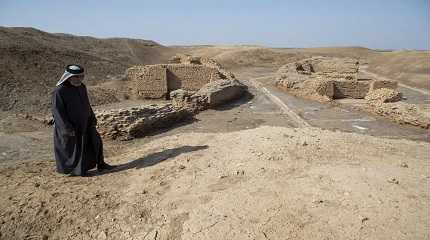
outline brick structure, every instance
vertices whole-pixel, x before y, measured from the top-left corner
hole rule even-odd
[[[224,71],[217,63],[212,60],[203,59],[196,57],[187,56],[186,58],[176,57],[172,58],[171,64],[163,64],[140,66],[136,66],[128,69],[126,73],[128,79],[132,84],[132,88],[133,96],[138,99],[148,99],[168,98],[170,92],[179,89],[190,91],[197,91],[206,84],[212,81],[220,79],[234,79],[233,75]]]
[[[167,90],[167,73],[166,68],[158,65],[151,66],[138,66],[127,69],[127,78],[132,81],[133,96],[141,96],[147,98],[162,98],[166,96]]]
[[[369,91],[370,85],[370,81],[364,80],[365,81],[355,80],[348,80],[338,79],[334,81],[334,93],[333,98],[337,99],[342,98],[352,98],[359,99],[364,98]]]
[[[315,57],[282,66],[277,73],[277,84],[279,87],[310,95],[315,93],[319,95],[328,97],[330,99],[349,98],[362,99],[372,90],[383,88],[397,89],[397,82],[384,80],[375,80],[359,71],[359,64],[356,60],[348,58]],[[329,84],[333,83],[333,91]],[[323,85],[320,81],[326,81]]]

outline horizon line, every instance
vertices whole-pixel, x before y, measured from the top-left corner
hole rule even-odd
[[[274,49],[307,49],[330,48],[362,48],[375,51],[383,51],[387,52],[402,51],[412,51],[425,52],[430,51],[430,49],[397,48],[371,48],[366,46],[354,45],[326,45],[306,47],[302,46],[270,46],[270,44],[241,43],[199,43],[191,44],[193,43],[176,44],[167,44],[157,40],[140,38],[131,36],[130,37],[118,36],[111,36],[105,37],[93,35],[82,35],[74,33],[58,32],[52,32],[31,26],[12,26],[0,25],[0,27],[8,28],[25,29],[30,29],[50,34],[58,34],[69,35],[77,37],[88,37],[92,38],[105,40],[114,39],[127,39],[134,40],[151,41],[156,43],[162,46],[169,47],[201,47],[205,46],[210,47],[223,47],[221,46],[230,47],[239,46],[256,47]]]

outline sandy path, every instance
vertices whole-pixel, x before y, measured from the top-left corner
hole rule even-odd
[[[283,101],[273,94],[265,87],[259,82],[257,80],[264,78],[271,78],[274,77],[270,75],[268,76],[251,79],[246,80],[259,91],[266,95],[270,100],[280,108],[283,112],[285,114],[296,123],[298,127],[310,127],[309,123],[308,123],[295,112],[285,103]]]

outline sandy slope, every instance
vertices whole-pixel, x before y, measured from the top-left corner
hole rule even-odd
[[[80,64],[86,68],[86,84],[92,85],[120,78],[124,75],[125,69],[135,64],[150,64],[164,62],[173,54],[169,48],[147,40],[117,38],[111,39],[100,39],[91,37],[49,33],[31,28],[10,28],[0,27],[0,111],[11,110],[25,112],[47,111],[49,107],[49,96],[67,64]]]
[[[430,90],[430,51],[395,51],[393,52],[388,52],[375,54],[369,57],[369,70],[389,78],[391,78],[400,82],[411,86]]]
[[[52,172],[53,163],[45,161],[5,166],[0,167],[0,204],[0,224],[1,239],[47,236],[51,239],[360,239],[428,239],[430,235],[430,196],[428,192],[430,181],[429,143],[386,139],[308,128],[261,127],[256,129],[227,133],[192,133],[170,136],[158,139],[144,145],[138,140],[123,154],[107,159],[122,165],[117,172],[86,178],[61,177]]]

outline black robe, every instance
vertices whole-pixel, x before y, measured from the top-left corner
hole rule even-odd
[[[103,153],[103,147],[101,138],[96,129],[97,121],[88,99],[87,90],[84,83],[77,87],[70,84],[71,82],[67,81],[57,87],[53,93],[52,100],[52,112],[54,120],[54,148],[57,170],[60,173],[76,175],[81,176],[86,174],[88,170],[94,168],[98,164],[104,164]]]

